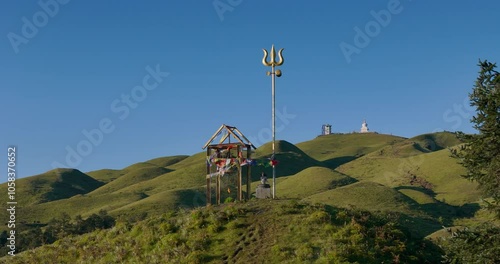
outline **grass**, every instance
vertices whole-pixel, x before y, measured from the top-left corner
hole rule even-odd
[[[104,185],[103,183],[75,169],[54,169],[42,174],[16,180],[16,191],[15,198],[17,203],[16,208],[16,219],[20,222],[32,223],[36,221],[40,221],[45,222],[67,210],[82,214],[85,213],[85,204],[80,203],[72,204],[71,201],[77,197],[83,197],[94,190]],[[5,183],[0,186],[6,195],[1,195],[0,200],[5,204],[7,201],[7,184]],[[0,213],[0,219],[8,220],[7,211],[3,210]],[[7,226],[3,225],[0,230],[5,230]],[[57,205],[65,205],[63,208]],[[69,203],[71,206],[66,207]]]
[[[364,182],[359,182],[338,188],[315,194],[305,198],[306,201],[325,204],[338,207],[349,208],[357,208],[362,210],[377,211],[385,211],[411,213],[411,210],[413,201],[400,193],[398,191],[378,183],[366,181]]]
[[[354,182],[354,179],[346,175],[344,175],[331,169],[323,167],[309,167],[292,176],[284,177],[278,182],[276,187],[278,196],[284,198],[302,198],[331,189],[350,184]]]
[[[102,183],[83,173],[75,169],[54,169],[42,174],[16,180],[15,184],[17,194],[15,198],[18,203],[25,206],[38,204],[62,199],[69,198],[73,196],[90,192],[102,186]],[[7,194],[7,183],[0,184],[0,189],[4,190],[3,194]],[[1,199],[2,203],[7,201],[7,195],[2,195]]]
[[[449,154],[446,148],[458,142],[452,133],[439,133],[427,134],[408,139],[393,135],[371,134],[339,134],[323,136],[295,145],[285,141],[276,141],[277,177],[277,197],[303,199],[307,201],[345,208],[357,208],[374,212],[403,213],[407,219],[406,226],[418,226],[417,236],[429,234],[440,228],[443,223],[448,225],[468,223],[487,219],[483,214],[474,214],[478,209],[478,201],[481,197],[476,185],[460,177],[466,171]],[[64,212],[74,217],[79,214],[85,216],[105,209],[112,215],[126,219],[143,219],[181,208],[194,208],[205,205],[205,193],[206,155],[204,151],[191,156],[162,157],[134,164],[120,170],[103,169],[85,174],[76,170],[64,169],[55,170],[35,176],[17,180],[18,218],[26,222],[39,221],[43,223]],[[253,193],[259,182],[261,173],[265,172],[271,181],[272,171],[271,167],[256,166],[251,168],[252,182],[251,189]],[[222,201],[229,197],[235,198],[235,176],[225,178]],[[252,159],[268,159],[272,153],[271,143],[267,143],[256,150]],[[1,219],[6,219],[6,212],[0,212]],[[227,187],[231,189],[231,193],[226,192]],[[0,188],[8,188],[3,183]],[[285,248],[279,252],[288,252]]]
[[[164,167],[160,167],[153,165],[151,165],[147,167],[139,167],[141,168],[134,167],[134,169],[128,169],[126,173],[120,176],[119,178],[92,192],[90,195],[97,195],[117,191],[126,187],[145,181],[146,181],[167,173],[172,171]]]
[[[151,217],[133,225],[120,221],[112,229],[98,231],[78,237],[70,237],[34,250],[20,253],[14,258],[4,258],[0,260],[12,263],[43,263],[49,260],[56,263],[218,263],[226,262],[233,263],[249,262],[260,263],[385,263],[397,261],[404,263],[436,263],[441,253],[440,249],[425,241],[411,236],[409,231],[397,223],[397,219],[362,211],[336,208],[297,202],[296,200],[254,200],[247,203],[232,203],[217,207],[171,212],[158,216]]]
[[[422,191],[408,188],[402,188],[398,190],[398,191],[416,202],[421,205],[425,204],[429,204],[436,203],[436,200],[430,195]]]
[[[428,183],[425,188],[433,192],[432,198],[445,202],[451,205],[462,205],[468,203],[476,202],[480,199],[480,194],[475,183],[470,182],[460,176],[465,173],[464,168],[454,159],[450,157],[450,152],[446,149],[427,153],[419,155],[401,158],[391,158],[385,157],[381,158],[376,155],[367,155],[354,161],[344,165],[338,168],[339,171],[361,181],[367,180],[379,183],[390,187],[409,186],[419,187],[423,183]],[[415,176],[416,181],[412,184],[412,180]]]
[[[435,151],[444,149],[450,147],[455,146],[462,143],[458,139],[454,133],[448,132],[437,132],[435,133],[425,134],[414,137],[408,140],[418,143],[422,147],[431,151]]]
[[[122,170],[108,169],[102,169],[100,170],[99,170],[88,172],[86,174],[99,181],[105,184],[106,184],[118,178],[124,174],[126,173],[126,172]]]
[[[301,149],[313,158],[324,163],[324,165],[331,168],[335,168],[343,164],[353,160],[359,157],[387,146],[404,140],[404,138],[396,136],[381,134],[369,133],[367,134],[356,133],[352,134],[333,134],[324,136],[320,136],[312,140],[297,144],[297,147]]]

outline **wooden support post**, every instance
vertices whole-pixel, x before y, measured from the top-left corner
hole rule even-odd
[[[242,192],[242,171],[241,162],[238,162],[238,177],[237,181],[238,189],[238,195],[237,199],[240,201],[242,201],[243,197]],[[242,149],[240,145],[238,145],[237,148],[237,154],[239,157],[240,152]]]
[[[221,188],[220,179],[220,175],[217,175],[216,178],[216,201],[217,205],[220,205],[221,197]]]
[[[247,192],[246,199],[249,200],[250,200],[251,190],[251,168],[250,164],[247,165],[246,176],[246,186]],[[247,154],[247,159],[249,160],[251,156],[251,146],[249,145],[246,146]]]
[[[207,183],[206,192],[206,205],[209,206],[211,205],[211,177],[209,176],[211,172],[210,171],[210,163],[207,163],[207,171],[206,169],[207,174],[206,185]],[[210,148],[207,148],[207,158],[210,157]]]

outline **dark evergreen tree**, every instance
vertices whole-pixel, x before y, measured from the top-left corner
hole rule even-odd
[[[480,133],[471,135],[459,133],[459,137],[466,142],[459,151],[453,153],[461,160],[461,164],[468,170],[465,176],[469,180],[478,182],[485,197],[493,199],[489,204],[489,208],[496,213],[497,218],[500,218],[500,76],[499,72],[495,70],[496,64],[485,61],[479,61],[480,71],[472,92],[470,95],[471,105],[476,108],[476,114],[471,120],[475,129]]]
[[[496,65],[487,61],[479,61],[480,71],[472,92],[470,95],[471,105],[476,108],[476,114],[471,121],[479,134],[466,135],[458,132],[459,137],[465,141],[461,148],[453,151],[453,155],[459,158],[462,164],[467,170],[466,179],[478,182],[485,199],[491,199],[487,207],[494,212],[496,219],[500,219],[500,73],[495,70]],[[442,246],[445,251],[444,259],[446,263],[500,263],[500,227],[493,222],[474,227],[462,229],[452,233],[451,238],[444,240]]]

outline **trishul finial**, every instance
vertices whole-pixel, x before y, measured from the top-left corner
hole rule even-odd
[[[272,47],[270,56],[271,58],[270,62],[267,62],[268,54],[267,50],[265,49],[263,49],[264,55],[262,62],[265,66],[279,66],[283,64],[284,60],[282,54],[284,48],[280,49],[278,52],[279,62],[276,62],[276,52],[273,44]]]

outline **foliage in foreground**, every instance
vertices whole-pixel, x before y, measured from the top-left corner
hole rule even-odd
[[[247,260],[264,263],[438,263],[442,252],[428,241],[412,238],[407,230],[399,226],[397,215],[376,215],[368,212],[299,203],[294,200],[262,200],[244,203],[232,203],[216,207],[195,209],[190,211],[178,211],[147,219],[134,225],[119,221],[113,229],[96,231],[79,237],[70,237],[35,250],[24,252],[9,260],[10,263],[45,263],[49,260],[59,263],[174,263],[241,262]]]
[[[468,135],[459,132],[459,137],[466,141],[460,151],[454,151],[453,154],[461,159],[461,164],[467,169],[466,179],[478,182],[481,189],[486,198],[492,197],[493,201],[488,207],[497,214],[497,218],[500,219],[500,73],[495,70],[496,64],[485,61],[479,61],[480,71],[472,92],[470,95],[471,105],[476,108],[476,114],[471,121],[480,134]]]
[[[500,220],[500,73],[495,70],[496,65],[487,61],[479,61],[480,72],[470,97],[471,105],[476,108],[476,114],[471,120],[479,134],[467,135],[458,132],[458,137],[466,142],[461,148],[452,150],[452,154],[460,159],[462,164],[467,170],[466,179],[478,182],[484,197],[493,199],[491,203],[484,201],[489,204],[488,209],[495,213],[496,220]],[[453,232],[451,237],[442,242],[442,246],[445,251],[445,262],[450,263],[500,263],[500,229],[494,222]]]
[[[74,235],[80,235],[92,232],[96,230],[111,228],[115,223],[115,219],[108,215],[106,211],[102,210],[97,214],[93,214],[84,220],[81,216],[77,216],[73,219],[67,214],[62,214],[62,216],[58,218],[54,218],[46,224],[34,224],[30,226],[27,225],[23,226],[22,232],[17,235],[17,241],[15,251],[17,253],[39,247],[43,245],[51,244],[58,240]],[[7,239],[9,235],[5,230],[0,235],[0,256],[6,256],[10,250],[7,246],[9,241]]]
[[[444,258],[446,263],[474,263],[491,264],[500,263],[500,228],[497,226],[486,224],[484,225],[472,228],[466,228],[452,233],[451,237],[443,240],[441,244],[445,252]]]

